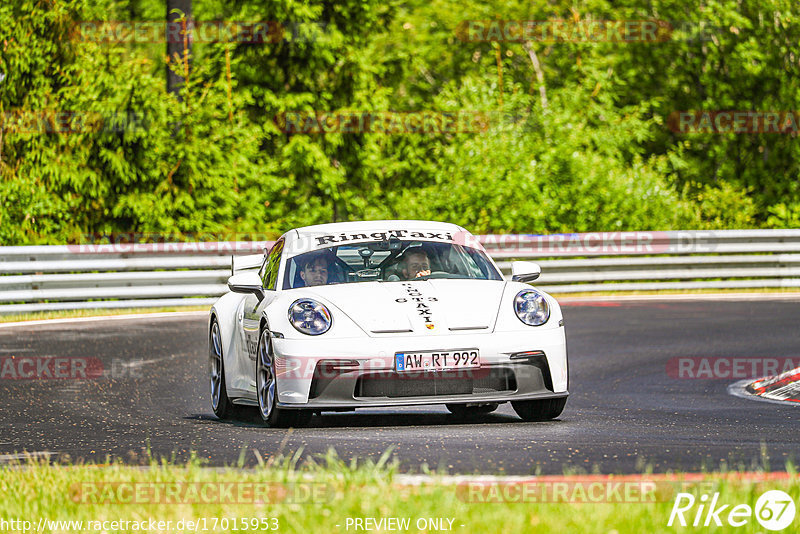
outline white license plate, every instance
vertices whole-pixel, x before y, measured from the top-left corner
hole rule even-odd
[[[469,368],[473,368],[480,367],[480,358],[478,349],[465,349],[464,350],[438,351],[398,352],[395,357],[396,369],[399,372],[416,371],[426,371]]]

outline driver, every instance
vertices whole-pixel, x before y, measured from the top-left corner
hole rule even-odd
[[[326,285],[328,282],[328,263],[325,257],[321,255],[314,255],[307,259],[304,264],[300,266],[300,276],[306,286],[311,286]]]
[[[405,280],[410,280],[421,277],[431,275],[430,262],[427,253],[420,247],[415,247],[412,249],[407,249],[403,255],[400,264],[400,270]]]

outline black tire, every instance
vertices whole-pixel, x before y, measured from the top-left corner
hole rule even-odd
[[[498,407],[500,403],[488,403],[475,406],[470,406],[466,404],[453,404],[449,403],[444,406],[454,415],[460,417],[465,417],[485,415],[494,412]]]
[[[545,421],[554,419],[561,414],[567,402],[567,397],[562,398],[522,401],[517,401],[511,403],[514,410],[524,421]]]
[[[214,414],[221,419],[241,418],[247,415],[247,411],[245,407],[233,404],[227,395],[225,380],[224,363],[221,332],[216,318],[213,318],[209,335],[209,350],[210,384],[211,403]]]
[[[263,329],[259,337],[256,359],[256,392],[258,403],[258,411],[265,426],[281,428],[307,426],[313,413],[309,410],[290,410],[277,408],[277,377],[275,371],[271,338],[268,329]]]

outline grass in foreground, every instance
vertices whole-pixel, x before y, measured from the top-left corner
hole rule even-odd
[[[408,518],[409,532],[438,530],[424,521],[432,519],[456,533],[519,532],[616,532],[621,533],[698,531],[697,528],[666,527],[677,493],[683,490],[696,496],[719,493],[718,504],[731,504],[721,516],[723,521],[733,505],[746,504],[753,509],[763,491],[780,489],[800,504],[800,481],[790,465],[790,478],[773,479],[765,472],[759,480],[745,480],[737,473],[686,475],[688,482],[678,482],[682,476],[659,483],[659,475],[640,475],[637,480],[654,482],[659,489],[651,494],[657,502],[594,502],[590,480],[597,475],[576,475],[559,479],[566,488],[562,493],[570,502],[538,502],[531,495],[523,499],[520,487],[485,486],[467,487],[464,482],[436,475],[422,480],[411,480],[398,474],[396,464],[387,462],[388,452],[379,462],[347,463],[332,453],[297,468],[296,457],[265,461],[257,469],[207,469],[197,460],[184,465],[152,462],[148,469],[117,464],[54,466],[32,460],[0,468],[0,519],[31,521],[35,530],[40,519],[85,522],[81,525],[45,525],[42,531],[95,531],[138,532],[130,525],[86,523],[100,521],[171,521],[153,529],[165,532],[194,531],[185,522],[196,521],[200,532],[272,531],[287,532],[357,532],[356,519]],[[238,484],[231,495],[244,490],[244,505],[219,501],[218,492],[224,483]],[[763,530],[752,516],[745,529],[725,525],[714,532],[748,532]],[[152,503],[158,490],[162,502],[169,486],[177,489],[169,503]],[[392,531],[387,524],[370,523],[373,532]],[[254,498],[255,487],[268,488],[260,497]],[[685,515],[691,525],[698,505]],[[786,531],[795,531],[799,518]],[[625,481],[625,475],[607,480]],[[600,494],[614,496],[605,489]],[[471,502],[489,499],[497,502]]]

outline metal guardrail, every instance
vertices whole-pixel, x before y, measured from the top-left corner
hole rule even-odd
[[[536,284],[553,293],[709,289],[800,288],[800,230],[751,230],[589,233],[546,235],[486,235],[477,237],[505,274],[510,273],[511,260],[533,260],[541,265],[543,274]],[[0,246],[0,314],[70,309],[208,305],[227,290],[226,282],[230,272],[231,255],[259,254],[270,242],[208,242],[193,243],[30,246],[26,247]]]

